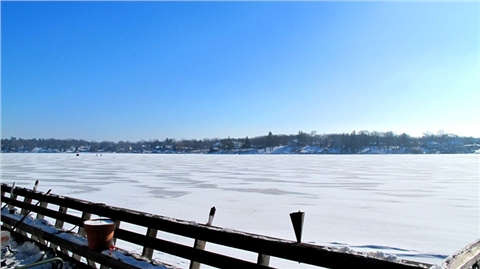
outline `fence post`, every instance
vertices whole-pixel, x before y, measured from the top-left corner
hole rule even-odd
[[[203,250],[205,249],[206,241],[195,239],[194,248],[196,249]],[[207,223],[206,224],[207,226],[211,226],[216,211],[216,207],[212,207],[209,214],[209,219]],[[192,260],[190,264],[189,269],[199,269],[200,267],[200,263],[197,262]]]
[[[117,220],[115,220],[115,229],[119,228],[121,223],[121,221]],[[115,245],[116,243],[116,238],[114,233],[114,237],[112,239],[112,245]]]
[[[12,185],[10,192],[10,194],[9,198],[13,200],[16,200],[17,196],[18,195],[14,195],[13,192],[16,185],[15,181]],[[10,203],[6,203],[3,207],[2,205],[2,209],[8,205],[8,207],[9,213],[10,211],[10,210],[14,208],[10,206],[10,205],[12,201],[8,202]],[[9,229],[13,227],[7,224],[4,224],[5,227]],[[3,190],[2,192],[2,196],[4,196],[5,192]]]
[[[91,215],[90,213],[84,212],[83,212],[81,217],[83,220],[87,220],[90,219]],[[85,236],[85,231],[83,227],[84,226],[80,227],[79,227],[78,231],[78,235],[86,237]],[[80,261],[81,257],[80,255],[76,254],[75,253],[72,257],[76,260]]]
[[[81,218],[84,220],[89,220],[91,217],[91,213],[83,212]],[[84,226],[80,227],[79,226],[78,233],[79,235],[84,236],[86,235],[85,231],[83,227]]]
[[[45,240],[37,237],[37,236],[32,235],[31,239],[37,241],[42,244],[45,245]],[[40,206],[42,208],[47,208],[48,204],[47,202],[41,201]],[[36,219],[41,220],[42,220],[44,219],[44,215],[37,213],[37,215]]]
[[[43,201],[40,203],[40,207],[45,208],[47,208],[48,204],[48,203]],[[41,220],[45,219],[44,218],[44,215],[37,213],[37,215],[36,219]]]
[[[31,204],[32,200],[32,198],[30,197],[24,197],[24,203],[29,204]],[[27,214],[29,210],[28,210],[24,208],[23,207],[20,213],[22,215],[23,215]]]
[[[145,247],[143,249],[142,256],[149,258],[147,259],[152,259],[153,255],[153,249]],[[147,232],[146,236],[154,238],[156,238],[158,230],[149,227],[147,231]]]
[[[28,197],[25,196],[24,199],[24,203],[29,204],[31,204],[32,200],[32,198]],[[23,207],[20,213],[22,215],[24,215],[28,213],[28,210],[24,208]],[[27,233],[22,230],[20,230],[19,233],[24,236],[27,236]]]
[[[257,264],[267,266],[269,266],[270,258],[270,256],[268,255],[263,254],[259,253],[257,260]]]
[[[61,229],[63,228],[64,222],[64,221],[57,219],[55,223],[55,227]],[[60,206],[58,212],[64,214],[67,212],[68,208],[63,206]],[[58,246],[55,244],[51,243],[50,246],[52,248],[56,250]],[[68,251],[64,250],[65,249],[61,248],[61,252],[65,254],[68,254]]]

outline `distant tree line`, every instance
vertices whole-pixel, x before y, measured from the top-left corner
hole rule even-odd
[[[160,140],[156,139],[147,141],[143,140],[135,142],[125,141],[105,141],[99,142],[80,139],[57,139],[53,138],[47,139],[25,139],[13,137],[1,140],[1,152],[116,152],[120,153],[125,152],[139,153],[144,152],[208,152],[212,153],[221,150],[246,149],[271,149],[281,146],[292,146],[297,147],[314,146],[324,148],[334,148],[341,149],[343,153],[356,153],[366,147],[394,147],[415,148],[431,143],[438,145],[465,145],[480,144],[480,138],[468,137],[460,137],[454,134],[450,134],[440,131],[435,134],[428,132],[419,137],[413,137],[405,133],[397,134],[390,132],[367,131],[363,130],[358,132],[354,131],[350,133],[334,134],[319,134],[315,131],[307,132],[300,131],[296,134],[285,135],[268,133],[267,135],[255,137],[214,139],[190,140],[178,140],[171,138]]]

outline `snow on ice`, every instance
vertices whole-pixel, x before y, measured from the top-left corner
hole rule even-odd
[[[100,156],[92,154],[2,154],[1,173],[3,182],[17,182],[17,186],[30,188],[36,179],[40,180],[39,190],[53,189],[53,193],[184,220],[205,223],[208,217],[208,210],[214,205],[217,209],[213,225],[227,229],[292,240],[294,236],[288,214],[300,210],[306,212],[302,242],[328,246],[343,251],[356,251],[390,259],[414,260],[434,264],[480,237],[479,178],[478,155],[269,155],[184,155],[104,154]],[[246,253],[235,254],[216,245],[207,243],[207,250],[255,261],[257,256]],[[156,252],[154,257],[179,267],[188,267],[187,261]],[[283,268],[313,268],[272,258],[271,266]],[[165,239],[189,245],[194,243],[174,235]],[[126,244],[118,247],[141,253],[140,248]]]

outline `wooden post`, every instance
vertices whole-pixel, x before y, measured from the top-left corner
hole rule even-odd
[[[44,240],[41,238],[35,237],[37,236],[32,235],[32,240],[38,241],[40,243],[44,245],[45,245],[45,240]],[[43,202],[43,200],[40,204],[40,207],[45,208],[47,208],[48,204],[47,202]],[[45,219],[44,218],[44,215],[40,214],[37,213],[37,215],[36,219],[41,220]]]
[[[91,217],[91,213],[83,212],[81,218],[84,220],[89,220]],[[85,236],[86,234],[84,229],[83,226],[78,228],[78,233],[80,236]]]
[[[1,190],[1,197],[5,197],[5,192],[3,188]],[[6,205],[6,202],[5,203]],[[2,207],[3,207],[3,206],[2,205]]]
[[[45,208],[47,208],[48,204],[48,203],[43,201],[40,203],[40,207]],[[44,218],[44,215],[40,214],[37,214],[37,215],[36,219],[41,220],[45,219]]]
[[[149,258],[147,259],[152,259],[153,255],[153,249],[145,247],[143,249],[142,256]],[[158,230],[157,229],[149,228],[148,228],[146,236],[154,238],[156,238]]]
[[[32,200],[32,198],[28,197],[24,197],[24,203],[31,204]],[[28,210],[24,208],[23,207],[20,214],[23,215],[28,214]],[[27,236],[26,232],[25,232],[21,230],[20,229],[19,233],[24,236]]]
[[[16,195],[13,195],[13,193],[16,183],[14,182],[10,191],[10,196],[8,196],[12,199],[16,199]],[[9,211],[10,209],[9,203],[6,203],[3,207],[2,205],[2,211],[8,204]],[[13,227],[7,224],[4,224],[5,227],[9,229]],[[4,196],[5,192],[3,190],[2,192],[2,196]],[[10,203],[12,202],[11,200]]]
[[[25,196],[24,199],[24,203],[31,204],[33,198]],[[39,180],[36,180],[33,190],[33,192],[36,192],[37,188],[38,188]],[[22,209],[20,214],[23,215],[28,214],[29,211],[27,209],[23,208]],[[24,236],[27,236],[26,232],[22,231],[19,231],[20,234]]]
[[[60,220],[56,220],[55,226],[59,228],[63,228],[64,222],[65,221]],[[68,209],[67,207],[61,206],[60,205],[58,212],[64,214],[66,214]]]
[[[17,199],[17,195],[15,194],[13,194],[14,188],[15,190],[16,183],[14,182],[12,186],[11,192],[10,193],[10,197],[12,200],[16,200]],[[9,213],[14,213],[13,210],[14,212],[14,207],[11,203],[8,205]]]
[[[29,197],[25,197],[24,199],[24,203],[31,204],[32,200],[33,199]],[[20,213],[22,215],[24,215],[28,213],[28,210],[24,208],[23,207]]]
[[[4,197],[5,195],[5,193],[3,189],[1,189],[1,197]],[[5,224],[3,225],[7,228],[11,228],[11,226],[7,224]]]
[[[64,222],[65,221],[60,220],[56,220],[55,225],[56,228],[61,229],[63,228]],[[68,209],[67,207],[60,206],[58,212],[63,214],[67,214],[66,213]],[[55,244],[51,243],[50,246],[52,248],[55,250],[56,250],[58,246]],[[68,251],[61,249],[62,253],[67,254],[68,254]]]
[[[121,221],[117,220],[115,220],[115,229],[119,228],[121,223]],[[112,239],[112,245],[115,245],[116,243],[116,238],[114,233],[114,237]]]
[[[194,246],[195,249],[205,250],[206,241],[200,241],[202,240],[195,239]],[[206,224],[207,226],[211,226],[213,222],[214,214],[215,216],[216,208],[214,207],[212,207],[209,214],[209,219],[207,223]],[[197,262],[192,260],[190,264],[189,269],[199,269],[200,267],[200,263]]]
[[[257,260],[257,264],[267,266],[269,266],[270,258],[270,256],[268,255],[263,254],[259,253]]]
[[[81,217],[83,220],[87,220],[90,219],[91,215],[90,213],[84,212],[83,212]],[[85,232],[83,227],[79,227],[78,231],[78,235],[86,237],[85,236]],[[74,254],[72,257],[77,260],[80,261],[81,256],[77,254]]]

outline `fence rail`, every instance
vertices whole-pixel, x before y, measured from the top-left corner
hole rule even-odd
[[[386,269],[429,268],[429,264],[403,260],[392,262],[368,256],[362,253],[343,253],[324,246],[303,243],[225,229],[218,227],[193,223],[189,221],[175,219],[143,212],[101,204],[54,194],[47,194],[23,188],[14,188],[12,198],[9,194],[12,188],[2,182],[1,189],[1,201],[21,209],[24,213],[28,211],[35,212],[37,216],[46,217],[56,220],[55,224],[60,230],[66,222],[79,227],[78,234],[83,235],[83,221],[90,218],[92,214],[113,219],[117,224],[114,234],[115,238],[141,246],[143,249],[142,253],[146,258],[151,259],[154,251],[159,251],[192,261],[218,268],[274,268],[268,266],[270,256],[326,268],[382,268]],[[92,252],[85,247],[80,247],[51,236],[46,233],[25,224],[19,224],[18,229],[42,240],[50,242],[50,247],[59,248],[65,252],[65,248],[78,258],[83,256],[92,267],[97,263],[114,268],[132,268],[128,266],[122,267],[105,259],[104,255]],[[159,238],[157,231],[173,234],[241,250],[257,253],[258,257],[257,261],[248,261],[205,250]],[[141,234],[123,227],[127,223],[140,226],[146,228],[146,234]],[[2,222],[7,225],[15,225],[15,221],[2,216]],[[42,203],[32,204],[32,199]],[[70,214],[72,210],[76,211],[76,215]],[[80,211],[82,216],[77,216]]]

